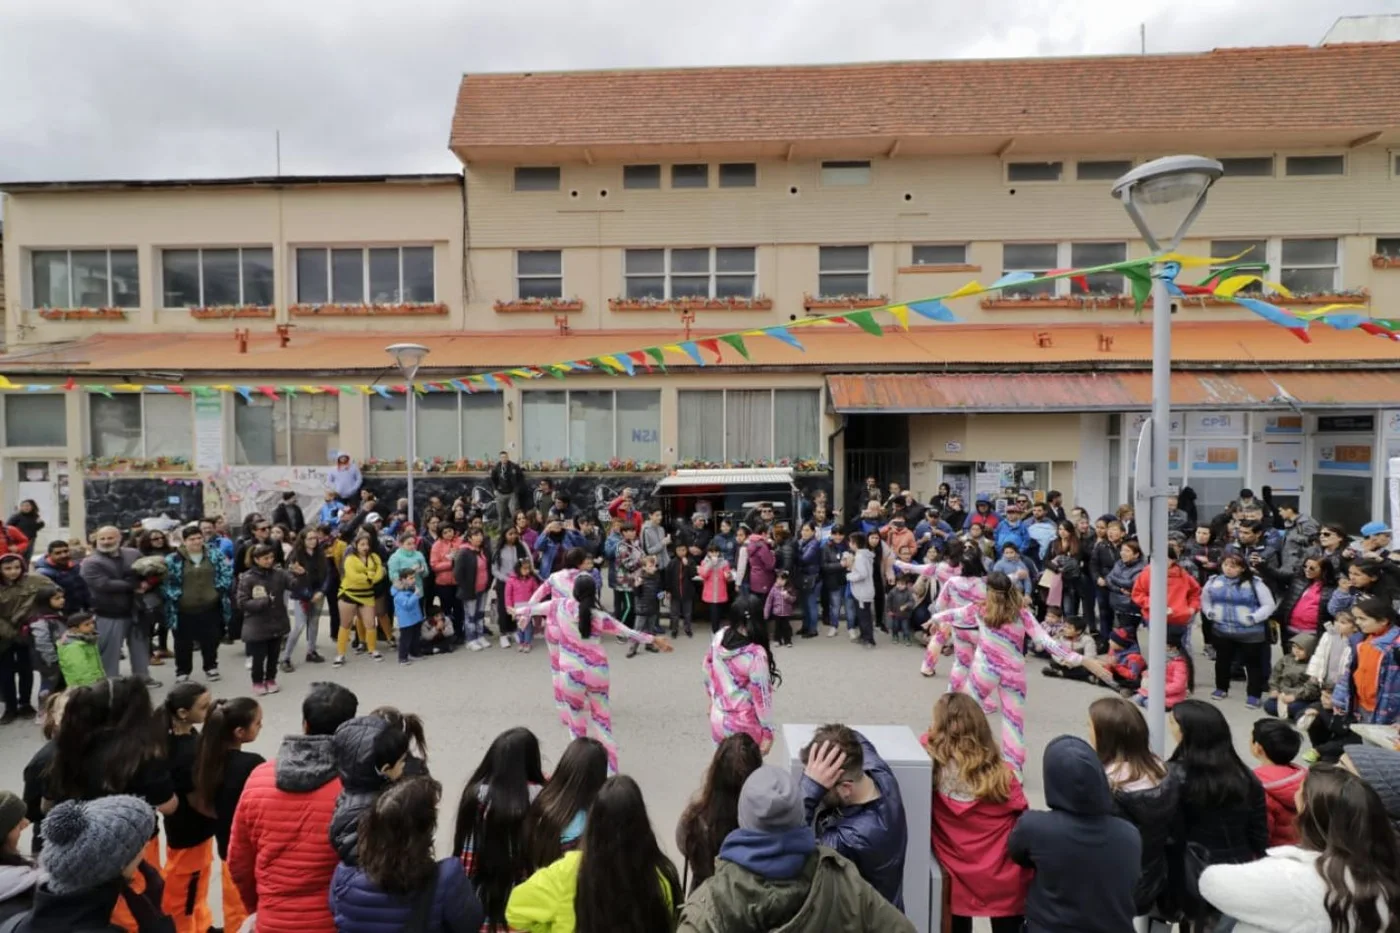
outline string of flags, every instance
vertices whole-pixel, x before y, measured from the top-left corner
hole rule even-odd
[[[1042,274],[1020,271],[1007,273],[988,286],[974,280],[949,293],[919,300],[810,316],[801,320],[540,365],[529,365],[412,384],[220,384],[205,386],[170,384],[80,384],[71,376],[62,384],[16,384],[0,374],[0,390],[36,392],[81,390],[110,397],[117,392],[171,393],[187,397],[210,397],[222,393],[236,393],[251,402],[255,396],[274,400],[299,394],[404,395],[411,390],[420,395],[437,392],[497,392],[518,382],[549,377],[562,380],[575,373],[601,373],[630,376],[667,370],[668,361],[704,366],[724,363],[727,350],[748,361],[750,340],[773,339],[804,352],[799,335],[804,328],[850,325],[878,338],[886,332],[879,316],[886,315],[907,332],[912,315],[936,323],[960,323],[947,301],[1065,278],[1088,292],[1088,275],[1118,273],[1128,280],[1136,312],[1141,312],[1152,291],[1153,266],[1157,264],[1170,296],[1184,298],[1211,297],[1231,302],[1309,342],[1309,327],[1316,322],[1340,330],[1354,330],[1400,342],[1400,319],[1372,318],[1366,305],[1341,303],[1303,310],[1289,310],[1260,296],[1266,292],[1245,291],[1254,285],[1286,300],[1295,297],[1282,284],[1265,280],[1253,271],[1259,263],[1239,264],[1248,251],[1226,258],[1191,256],[1176,252],[1084,268],[1051,270]],[[1178,284],[1177,279],[1185,268],[1213,268],[1208,277],[1195,284]]]

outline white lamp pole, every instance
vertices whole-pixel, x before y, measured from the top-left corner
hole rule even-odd
[[[409,343],[397,343],[386,348],[405,377],[406,410],[407,488],[406,492],[408,504],[407,518],[410,523],[414,523],[414,464],[416,457],[416,394],[413,383],[417,372],[429,350],[421,345]]]
[[[1161,263],[1152,267],[1153,337],[1151,452],[1150,480],[1145,484],[1142,476],[1135,477],[1136,499],[1147,499],[1150,506],[1145,527],[1150,559],[1148,717],[1153,749],[1160,757],[1165,755],[1166,734],[1165,679],[1167,638],[1168,520],[1171,369],[1171,319],[1170,300]],[[1134,168],[1115,182],[1112,190],[1154,253],[1175,250],[1204,206],[1209,187],[1224,173],[1220,162],[1198,156],[1180,155],[1161,158]],[[1145,524],[1139,519],[1140,532]]]

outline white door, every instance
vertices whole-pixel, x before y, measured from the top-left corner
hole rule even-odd
[[[18,511],[19,503],[27,499],[33,500],[38,507],[40,516],[46,526],[39,532],[34,551],[35,555],[43,553],[49,541],[61,537],[66,537],[66,514],[61,514],[57,467],[59,463],[39,460],[21,460],[15,462],[16,478],[16,493],[10,512]]]

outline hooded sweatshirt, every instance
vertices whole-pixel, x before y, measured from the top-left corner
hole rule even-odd
[[[341,787],[329,828],[329,837],[342,863],[353,867],[357,865],[358,828],[361,816],[371,807],[378,794],[389,782],[377,768],[373,759],[374,744],[379,735],[391,728],[388,722],[378,717],[363,716],[347,721],[338,728],[332,740]]]
[[[1253,770],[1264,789],[1267,812],[1268,842],[1269,846],[1290,845],[1298,842],[1296,795],[1306,778],[1309,770],[1290,764],[1268,764]]]
[[[1026,901],[1027,933],[1124,933],[1133,929],[1135,887],[1140,873],[1141,841],[1136,826],[1113,815],[1113,800],[1104,770],[1093,749],[1078,737],[1060,736],[1048,744],[1044,756],[1044,785],[1049,811],[1030,811],[1021,817],[1008,842],[1012,859],[1035,870]]]

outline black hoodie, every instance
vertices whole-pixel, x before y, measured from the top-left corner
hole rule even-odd
[[[1030,811],[1021,816],[1009,839],[1009,854],[1016,863],[1036,869],[1026,900],[1027,933],[1133,933],[1134,893],[1140,870],[1141,846],[1138,830],[1130,823],[1112,815],[1113,800],[1103,768],[1091,746],[1078,737],[1060,736],[1048,744],[1044,756],[1044,785],[1049,811]]]

